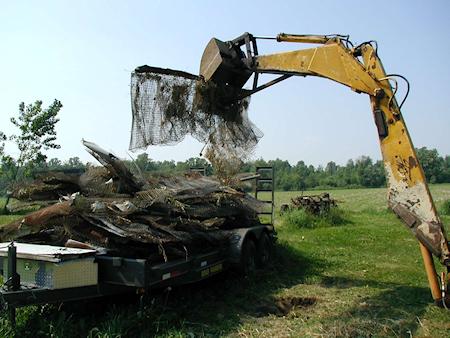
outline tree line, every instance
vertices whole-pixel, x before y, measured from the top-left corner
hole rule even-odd
[[[362,156],[354,160],[350,158],[345,165],[339,165],[332,161],[328,162],[325,166],[318,166],[308,165],[303,161],[299,161],[295,165],[291,165],[288,161],[278,159],[267,161],[261,159],[247,164],[245,166],[246,171],[254,171],[256,166],[262,166],[266,165],[273,166],[275,173],[275,186],[277,190],[293,191],[310,189],[349,188],[367,187],[369,188],[382,187],[386,185],[386,180],[384,166],[382,160],[374,161],[368,156]],[[416,149],[417,155],[422,166],[428,183],[450,183],[450,156],[441,156],[436,149],[430,149],[424,147]]]
[[[354,160],[350,158],[344,166],[331,161],[324,166],[314,166],[301,161],[293,165],[287,161],[279,159],[271,160],[260,159],[244,163],[241,172],[255,172],[257,166],[273,166],[275,173],[275,190],[292,191],[315,189],[372,187],[383,187],[386,183],[383,161],[374,161],[368,156],[362,156]],[[192,168],[205,168],[206,175],[214,175],[214,169],[205,159],[197,157],[191,158],[185,161],[177,161],[172,160],[156,161],[144,153],[137,156],[133,161],[129,160],[125,161],[130,168],[142,173],[153,174],[174,174],[188,171]],[[427,179],[428,183],[450,183],[450,156],[441,156],[436,149],[429,149],[424,147],[416,149]],[[28,177],[32,178],[45,171],[82,172],[92,163],[83,163],[77,156],[64,161],[54,158],[36,165]],[[6,173],[10,164],[2,163],[0,174],[0,191],[4,193],[10,182]]]
[[[62,161],[56,158],[48,159],[45,150],[61,148],[56,142],[56,133],[55,126],[59,120],[57,116],[62,106],[61,101],[55,100],[48,108],[44,108],[40,100],[26,106],[23,102],[19,106],[18,118],[11,118],[11,123],[17,128],[18,132],[9,136],[0,131],[0,194],[5,195],[14,183],[33,179],[39,172],[52,171],[81,172],[88,166],[93,164],[84,163],[77,157],[72,157],[66,161]],[[268,161],[261,159],[244,163],[241,172],[255,172],[256,166],[273,166],[275,173],[275,190],[302,190],[318,188],[330,188],[381,187],[386,184],[383,161],[373,161],[369,156],[362,156],[354,160],[348,160],[345,165],[339,165],[332,161],[328,162],[325,166],[314,166],[301,161],[293,165],[285,160],[277,159]],[[156,161],[149,158],[147,153],[139,154],[135,160],[125,162],[132,168],[142,173],[172,174],[188,171],[192,168],[204,167],[207,175],[214,174],[214,169],[205,159],[196,157],[183,161]],[[416,150],[427,179],[429,183],[441,183],[450,182],[450,156],[441,156],[436,149],[429,149],[423,147]],[[5,146],[8,142],[13,143],[19,151],[19,155],[15,158],[7,154]]]

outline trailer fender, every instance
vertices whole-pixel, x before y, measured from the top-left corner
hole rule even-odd
[[[273,227],[261,225],[262,226],[258,226],[247,228],[240,228],[232,230],[231,233],[229,250],[228,259],[232,265],[236,265],[240,263],[243,244],[245,240],[249,239],[253,240],[256,244],[263,233],[266,233],[273,238]]]

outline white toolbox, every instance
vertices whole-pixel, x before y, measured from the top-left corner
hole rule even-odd
[[[41,288],[58,289],[94,285],[98,283],[98,265],[95,261],[95,257],[96,251],[94,250],[60,247],[47,245],[19,243],[15,242],[17,253],[17,272],[20,276],[21,284],[25,284]],[[8,274],[8,245],[11,243],[0,243],[0,271],[5,281]]]

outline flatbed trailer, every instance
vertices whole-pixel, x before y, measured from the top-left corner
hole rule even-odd
[[[146,259],[139,259],[105,255],[96,255],[95,260],[98,265],[98,283],[94,285],[54,289],[50,288],[41,288],[20,283],[20,278],[12,277],[17,275],[16,269],[17,261],[15,250],[8,254],[8,278],[0,290],[0,301],[3,309],[9,311],[11,322],[15,323],[15,309],[19,307],[41,304],[66,302],[129,293],[148,293],[153,289],[192,283],[206,279],[223,271],[234,267],[246,274],[258,266],[263,267],[269,260],[276,237],[273,225],[259,225],[253,227],[228,230],[230,237],[229,245],[220,249],[192,255],[186,258],[156,264]]]
[[[98,267],[98,276],[96,285],[60,288],[40,287],[19,282],[21,277],[17,274],[17,253],[13,242],[8,249],[8,256],[0,259],[7,259],[8,267],[5,282],[0,288],[0,303],[3,309],[9,311],[11,322],[15,324],[15,309],[24,306],[52,303],[58,303],[96,298],[100,297],[130,293],[148,294],[154,289],[193,283],[206,279],[231,268],[235,268],[245,275],[257,268],[262,268],[267,264],[271,257],[273,245],[276,240],[276,234],[273,224],[274,201],[273,194],[273,167],[256,167],[256,198],[261,191],[269,191],[270,199],[265,201],[269,209],[260,214],[271,217],[269,223],[246,228],[239,228],[222,231],[227,232],[229,239],[227,246],[197,254],[192,254],[180,259],[172,260],[162,263],[156,263],[147,259],[129,258],[104,254],[96,254],[95,261]]]

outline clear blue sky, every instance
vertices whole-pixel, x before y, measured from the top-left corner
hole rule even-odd
[[[80,143],[81,138],[95,142],[123,157],[127,156],[131,118],[129,90],[130,72],[137,66],[146,64],[197,73],[203,49],[212,36],[228,41],[246,31],[258,35],[273,36],[281,32],[301,34],[308,33],[324,34],[333,33],[350,34],[353,41],[360,42],[372,39],[379,41],[379,53],[387,72],[404,74],[411,82],[411,93],[402,110],[415,145],[438,149],[441,154],[450,154],[450,62],[450,1],[442,1],[162,1],[92,1],[0,1],[0,130],[10,134],[13,130],[8,118],[14,115],[21,100],[29,103],[41,98],[47,106],[56,97],[64,104],[57,130],[62,149],[50,152],[49,156],[64,159],[77,155],[84,160],[92,160]],[[328,80],[313,78],[293,78],[253,96],[249,115],[265,135],[258,147],[255,157],[288,159],[293,165],[300,160],[317,165],[333,160],[338,163],[363,155],[380,158],[377,135],[372,119],[368,97]],[[168,159],[183,160],[198,154],[202,146],[190,138],[175,147],[150,147],[147,151],[150,157],[157,160]],[[260,43],[260,54],[296,48],[293,44],[281,44],[272,41]]]

